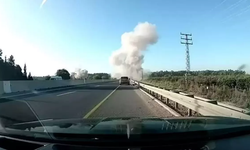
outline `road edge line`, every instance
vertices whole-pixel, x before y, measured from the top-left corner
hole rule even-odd
[[[181,117],[181,115],[177,112],[171,108],[164,104],[160,101],[146,92],[140,88],[140,90],[148,96],[157,103],[169,112],[173,115],[177,117]]]
[[[86,114],[83,118],[86,119],[87,118],[97,110],[110,96],[121,86],[119,85],[107,96],[99,103]]]
[[[75,91],[69,91],[71,92],[67,92],[56,95],[58,97],[70,94],[77,92]]]

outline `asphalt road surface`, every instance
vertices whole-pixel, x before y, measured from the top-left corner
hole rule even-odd
[[[110,82],[106,83],[95,83],[72,88],[70,88],[41,92],[33,92],[32,94],[28,94],[10,97],[4,100],[0,100],[0,109],[1,111],[0,116],[18,122],[35,121],[37,117],[42,120],[49,119],[83,118],[110,117],[173,117],[170,113],[151,99],[144,93],[139,90],[136,86],[128,85],[119,85],[118,82]]]

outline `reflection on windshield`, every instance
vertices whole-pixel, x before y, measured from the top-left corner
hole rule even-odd
[[[40,2],[16,1],[0,1],[0,135],[18,135],[56,139],[63,139],[62,134],[92,135],[96,134],[109,135],[121,135],[129,139],[132,135],[186,133],[195,136],[194,132],[205,136],[225,135],[232,132],[248,130],[250,118],[250,95],[249,52],[250,44],[248,36],[249,30],[250,1],[245,0],[233,1],[202,1],[194,0],[178,2],[172,1],[145,2],[139,1],[106,2],[102,1],[84,1],[80,0],[63,2],[41,0]],[[65,9],[68,5],[71,9]]]

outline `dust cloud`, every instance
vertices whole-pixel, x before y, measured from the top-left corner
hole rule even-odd
[[[88,71],[87,70],[78,68],[77,70],[76,68],[76,71],[71,73],[71,78],[74,79],[86,79],[88,76]]]
[[[158,35],[157,33],[156,26],[147,22],[143,23],[140,23],[135,27],[133,31],[129,32],[125,32],[121,37],[121,48],[113,52],[109,59],[110,64],[114,67],[114,70],[113,77],[119,78],[121,76],[128,76],[133,79],[139,80],[142,78],[143,70],[142,65],[144,61],[144,51],[146,51],[150,45],[157,43],[158,39]]]
[[[237,70],[243,71],[241,70],[243,70],[247,67],[246,64],[241,64],[243,65],[239,66]]]

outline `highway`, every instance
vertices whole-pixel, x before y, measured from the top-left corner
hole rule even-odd
[[[156,103],[149,97],[139,89],[135,86],[129,85],[120,85],[116,82],[100,83],[94,83],[86,85],[82,85],[78,87],[62,89],[44,92],[34,92],[33,94],[17,95],[9,98],[5,101],[1,99],[0,105],[1,115],[19,122],[30,121],[35,121],[37,116],[40,120],[53,119],[83,118],[110,117],[172,117],[172,114]]]

